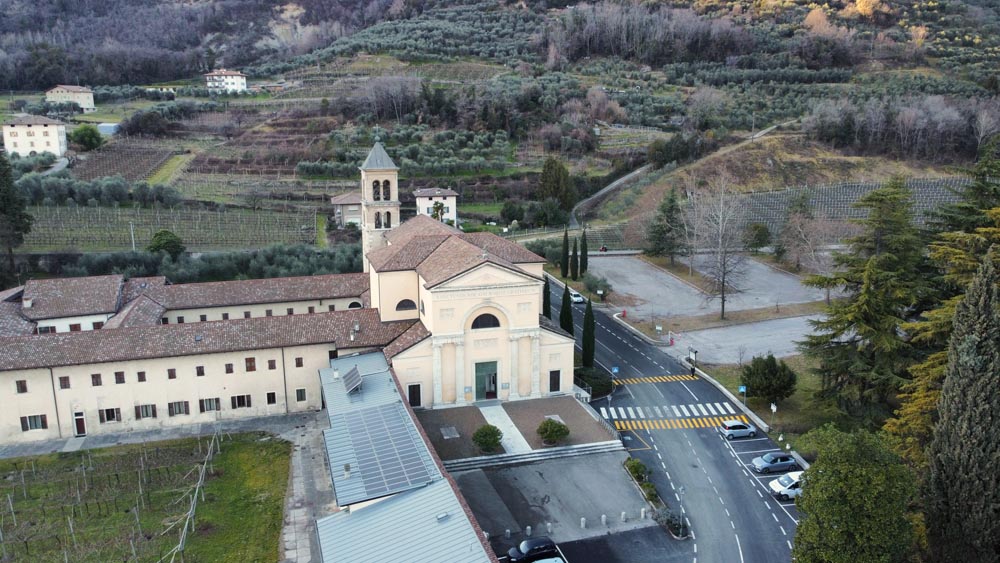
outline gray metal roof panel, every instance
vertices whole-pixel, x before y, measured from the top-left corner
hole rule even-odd
[[[398,170],[398,168],[389,156],[380,142],[375,142],[366,159],[362,165],[360,170]]]
[[[317,520],[317,529],[323,563],[351,563],[363,561],[377,563],[414,562],[487,563],[492,560],[480,541],[455,492],[446,480],[440,479],[428,485],[349,512],[342,512]]]
[[[330,362],[330,368],[320,369],[320,377],[327,406],[328,415],[345,412],[350,410],[398,402],[401,398],[384,355],[380,352],[369,353],[339,358]],[[341,378],[355,366],[362,377],[362,387],[360,392],[348,394],[340,378],[334,380],[333,375],[336,370]]]

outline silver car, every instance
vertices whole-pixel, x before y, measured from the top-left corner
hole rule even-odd
[[[755,458],[751,462],[751,467],[755,472],[765,474],[772,472],[779,472],[797,469],[798,465],[793,456],[787,453],[779,452],[771,452]]]
[[[758,430],[752,425],[735,419],[723,420],[722,431],[727,440],[731,440],[735,438],[741,438],[748,437],[752,438],[756,436]]]

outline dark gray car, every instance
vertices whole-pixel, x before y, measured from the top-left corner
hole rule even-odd
[[[797,462],[790,454],[779,452],[771,452],[755,458],[751,462],[751,467],[755,472],[765,474],[773,472],[789,471],[798,468]]]

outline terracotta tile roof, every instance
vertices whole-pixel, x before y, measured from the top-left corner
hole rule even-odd
[[[370,295],[370,288],[364,291],[360,296],[362,301],[362,305],[367,308],[371,306]]]
[[[20,299],[21,294],[24,290],[24,286],[18,286],[5,290],[0,290],[0,302],[5,301],[16,299]]]
[[[518,244],[488,232],[478,232],[476,233],[463,233],[460,237],[468,242],[485,250],[503,259],[513,263],[544,263],[546,259],[530,251]]]
[[[64,125],[64,123],[60,121],[41,116],[33,115],[26,115],[22,116],[17,116],[10,119],[3,124],[5,125]]]
[[[20,313],[21,306],[19,302],[8,302],[0,300],[0,338],[29,335],[33,334],[35,330],[35,324],[22,317]]]
[[[241,72],[232,70],[228,70],[223,68],[224,69],[218,69],[205,74],[205,76],[247,76]]]
[[[22,314],[30,320],[38,320],[78,316],[115,313],[119,308],[123,281],[123,276],[119,274],[74,278],[31,280],[26,283],[22,298],[23,302],[31,299],[31,307],[22,307]]]
[[[445,188],[425,188],[416,190],[413,193],[415,197],[430,197],[453,196],[457,197],[459,194],[451,189]]]
[[[386,240],[392,245],[399,245],[404,244],[413,238],[418,236],[439,235],[448,235],[461,234],[461,231],[425,215],[417,215],[389,231],[386,235]]]
[[[432,335],[426,328],[421,321],[417,322],[382,350],[386,358],[390,362],[393,357],[417,344]]]
[[[293,277],[152,286],[141,293],[150,297],[170,310],[266,303],[300,301],[349,297],[358,297],[368,289],[370,276],[366,273],[351,273]]]
[[[429,289],[483,264],[490,263],[521,274],[534,277],[512,263],[464,240],[460,237],[450,237],[417,267],[417,272],[424,280],[424,287]]]
[[[335,343],[342,349],[381,347],[393,341],[413,325],[412,320],[381,323],[376,309],[357,309],[311,314],[138,327],[127,330],[102,330],[9,338],[0,341],[0,371],[86,364],[241,351],[325,343]],[[356,320],[361,329],[352,341],[349,336]]]
[[[571,338],[573,338],[573,336],[563,329],[555,321],[540,314],[539,317],[539,327],[554,333]]]
[[[352,191],[350,192],[331,197],[330,203],[334,205],[343,205],[360,204],[362,200],[360,193]]]
[[[59,89],[69,92],[80,93],[92,93],[92,91],[89,87],[70,85],[58,85],[46,91],[47,93]]]
[[[162,316],[167,308],[146,296],[142,295],[127,304],[121,311],[105,323],[102,329],[130,328],[145,326],[153,326],[161,323]]]
[[[448,239],[450,235],[431,235],[414,237],[400,244],[378,248],[368,254],[368,259],[371,266],[375,271],[380,272],[414,270],[444,242]]]
[[[135,299],[152,287],[163,286],[167,285],[167,281],[165,277],[161,276],[153,277],[140,277],[132,278],[126,281],[123,293],[123,302],[127,303]]]

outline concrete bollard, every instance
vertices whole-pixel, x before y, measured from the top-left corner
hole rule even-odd
[[[622,511],[620,516],[621,522],[626,522],[627,520],[627,513],[624,511]]]
[[[644,508],[642,508],[640,512],[640,519],[643,520],[646,518],[646,509]]]
[[[548,534],[551,534],[552,530],[552,526],[551,522],[547,522],[546,525],[546,530]]]
[[[510,529],[505,529],[505,533],[504,535],[506,539],[510,539],[511,537],[511,533]]]
[[[490,535],[488,531],[483,531],[484,539],[488,542],[490,539]]]
[[[584,517],[580,519],[580,527],[583,529],[587,528],[586,527],[586,518]]]
[[[525,531],[526,535],[526,537],[530,537],[532,534],[532,528],[529,524],[529,526],[527,526]]]
[[[601,522],[602,526],[607,526],[607,516],[603,514],[601,516]]]

